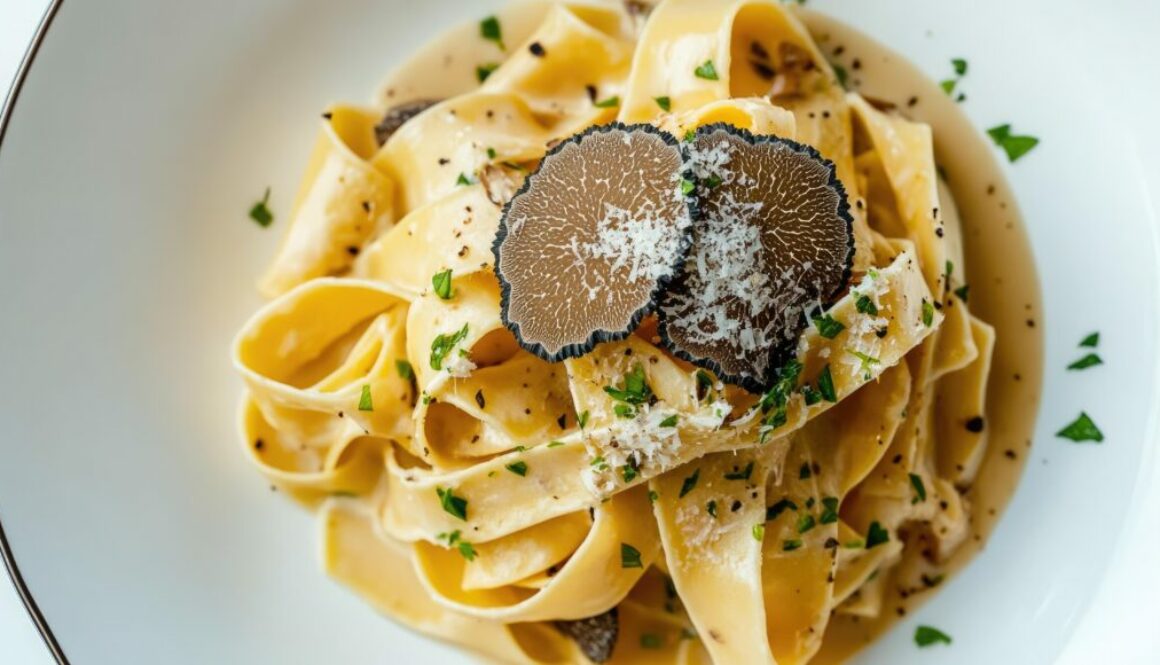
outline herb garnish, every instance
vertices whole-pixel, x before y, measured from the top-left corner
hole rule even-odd
[[[889,532],[883,528],[878,521],[872,521],[869,527],[865,543],[866,550],[885,543],[889,541]]]
[[[671,110],[671,101],[670,97],[666,96],[660,96],[658,97],[654,97],[655,102],[662,110],[667,112]]]
[[[476,74],[478,82],[481,83],[485,82],[494,71],[499,67],[499,63],[487,63],[476,66]]]
[[[452,296],[452,289],[451,285],[452,277],[452,269],[447,269],[435,274],[432,278],[432,283],[434,291],[438,297],[444,300],[449,300]]]
[[[876,305],[870,297],[866,295],[860,295],[855,302],[857,311],[864,314],[868,314],[872,316],[878,316],[879,311]]]
[[[706,505],[706,510],[709,515],[714,518],[717,518],[717,504],[716,500],[710,500]]]
[[[272,224],[274,217],[268,206],[269,199],[271,192],[271,188],[267,186],[263,198],[252,206],[249,212],[250,218],[263,228],[267,228]]]
[[[1100,334],[1099,332],[1094,332],[1085,337],[1079,344],[1080,347],[1093,348],[1097,347],[1099,342]]]
[[[843,89],[848,89],[848,72],[843,66],[836,64],[831,65],[838,83]]]
[[[477,555],[476,551],[471,543],[462,540],[460,530],[455,530],[449,533],[441,533],[437,534],[437,539],[446,541],[449,547],[456,547],[462,556],[468,561],[474,561]]]
[[[618,403],[614,407],[614,411],[618,417],[631,418],[637,414],[637,407],[649,403],[653,397],[652,389],[648,386],[642,364],[637,363],[624,377],[623,388],[618,388],[611,386],[605,386],[602,390]]]
[[[699,78],[710,80],[718,80],[719,78],[716,68],[712,60],[707,60],[694,70],[694,74]]]
[[[914,504],[925,501],[927,496],[925,486],[923,480],[919,475],[910,472],[909,479],[911,484],[915,491],[916,496],[913,498],[911,503]]]
[[[921,625],[916,628],[914,639],[916,644],[920,647],[926,647],[937,643],[952,644],[952,638],[938,629],[929,626]]]
[[[818,390],[824,400],[835,404],[838,401],[830,367],[827,363],[821,371],[818,378]]]
[[[464,172],[460,172],[455,183],[460,186],[466,186],[471,184],[470,180]]]
[[[659,427],[669,428],[676,427],[678,423],[679,418],[677,414],[674,414],[667,417],[659,423]]]
[[[833,339],[845,329],[845,325],[834,318],[831,314],[828,313],[822,316],[817,316],[813,317],[812,321],[821,336],[827,339]]]
[[[594,103],[594,106],[598,108],[614,108],[620,106],[620,100],[619,96],[614,96]]]
[[[803,541],[795,539],[790,540],[783,540],[782,550],[788,552],[793,551],[801,547]]]
[[[1067,370],[1082,370],[1094,366],[1103,364],[1102,358],[1094,353],[1090,353],[1067,366]]]
[[[589,420],[589,410],[585,410],[578,415],[577,420],[578,425],[581,429],[585,428]]]
[[[413,380],[415,377],[413,368],[409,361],[405,359],[396,359],[395,364],[396,370],[399,376],[405,380]]]
[[[962,302],[967,303],[968,301],[969,289],[969,285],[965,284],[953,290],[955,295],[959,297]]]
[[[754,539],[760,542],[764,539],[765,528],[764,524],[754,524],[751,532]]]
[[[783,498],[771,506],[768,507],[766,511],[766,520],[771,521],[775,519],[783,512],[788,509],[790,510],[797,511],[798,507],[793,501],[787,498]]]
[[[966,75],[968,68],[968,64],[966,60],[961,58],[956,58],[951,61],[955,71],[956,75],[961,76],[959,77]]]
[[[659,649],[662,645],[662,639],[657,635],[649,633],[644,633],[640,635],[640,647],[646,649]]]
[[[480,36],[487,40],[495,42],[501,50],[506,50],[505,46],[502,39],[502,33],[500,24],[497,18],[493,15],[483,19],[480,23]]]
[[[683,498],[696,487],[699,477],[699,473],[700,469],[698,468],[688,477],[684,479],[679,495],[679,498]]]
[[[934,308],[933,304],[925,299],[923,299],[921,309],[921,316],[924,326],[931,327],[933,323],[934,315]]]
[[[433,370],[441,370],[443,365],[443,361],[453,348],[467,337],[469,324],[465,323],[461,329],[451,335],[439,334],[432,342],[431,347],[430,364]]]
[[[1006,153],[1010,162],[1014,163],[1038,145],[1039,139],[1031,136],[1011,134],[1011,124],[1005,124],[987,130],[988,134],[997,146],[1001,147]]]
[[[683,195],[687,196],[691,194],[695,191],[696,185],[693,181],[685,178],[681,178],[680,183],[680,190]]]
[[[564,442],[555,440],[548,443],[546,447],[548,448],[552,448],[564,446],[565,444]]]
[[[816,525],[816,521],[814,517],[808,513],[800,516],[797,522],[796,529],[799,534],[803,534],[813,529]]]
[[[455,496],[452,489],[445,489],[437,486],[436,491],[444,511],[466,522],[467,518],[467,508],[468,504],[467,500],[461,497]]]
[[[526,476],[528,467],[525,461],[521,460],[505,465],[506,469],[514,474],[521,476],[521,477]]]
[[[622,568],[643,568],[640,551],[631,545],[621,542],[621,558]]]
[[[836,523],[839,518],[838,509],[840,500],[836,497],[822,497],[823,510],[819,517],[820,524],[827,524]]]
[[[625,483],[631,483],[638,475],[638,469],[630,464],[626,464],[621,467],[622,476]]]
[[[368,383],[362,386],[358,409],[361,411],[374,411],[372,398],[371,387]]]
[[[1101,442],[1105,439],[1102,433],[1092,420],[1085,412],[1081,412],[1077,418],[1057,433],[1056,436],[1060,438],[1065,438],[1075,442],[1083,442],[1088,441]]]

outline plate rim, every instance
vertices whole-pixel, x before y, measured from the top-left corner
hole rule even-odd
[[[0,519],[0,555],[9,578],[15,587],[22,603],[51,656],[61,665],[69,665],[69,661],[46,618],[40,609],[31,590],[22,575],[15,556]],[[30,70],[54,20],[65,0],[50,0],[49,4],[41,18],[17,69],[15,76],[0,109],[0,151],[4,141],[12,115]]]

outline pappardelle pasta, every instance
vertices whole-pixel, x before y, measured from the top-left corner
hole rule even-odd
[[[248,388],[240,416],[245,449],[268,479],[321,516],[324,569],[378,610],[413,629],[502,663],[807,663],[832,639],[826,625],[839,617],[873,618],[884,613],[885,584],[925,589],[969,535],[970,504],[962,494],[978,472],[989,432],[960,424],[983,416],[995,332],[954,291],[964,265],[958,215],[936,171],[931,129],[847,91],[795,13],[772,0],[666,0],[660,3],[538,2],[517,5],[450,38],[475,65],[428,82],[420,65],[405,66],[388,81],[376,107],[334,105],[325,112],[284,241],[259,286],[271,300],[238,333],[233,359]],[[498,243],[515,233],[512,199],[525,194],[564,141],[610,124],[648,126],[675,138],[688,161],[694,139],[715,126],[803,146],[831,168],[844,199],[851,250],[841,289],[796,316],[804,321],[771,381],[731,381],[692,355],[673,352],[655,307],[625,330],[554,363],[529,349],[507,320],[512,288],[497,270]],[[715,183],[681,177],[689,196],[710,196]],[[544,266],[543,285],[565,284],[564,275]]]

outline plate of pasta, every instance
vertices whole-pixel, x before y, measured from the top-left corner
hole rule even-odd
[[[1059,47],[1028,55],[1004,39],[1036,7],[935,7],[913,0],[875,4],[757,0],[523,0],[512,3],[208,3],[166,9],[125,1],[104,9],[130,38],[91,33],[93,7],[54,3],[0,124],[0,290],[4,304],[0,482],[4,562],[58,662],[413,662],[750,664],[1053,662],[1109,638],[1095,610],[1084,639],[1068,640],[1095,597],[1116,610],[1128,607],[1107,570],[1142,565],[1128,553],[1155,491],[1157,239],[1143,135],[1097,100],[1065,91],[1072,74],[1102,94],[1119,84],[1060,54],[1071,26],[1053,25]],[[1034,71],[1047,56],[1059,58],[1039,86],[1019,87],[1010,71]]]

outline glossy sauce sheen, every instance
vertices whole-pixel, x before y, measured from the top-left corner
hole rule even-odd
[[[820,13],[806,11],[800,14],[822,51],[847,70],[850,88],[872,99],[893,102],[905,116],[932,126],[937,163],[942,167],[961,219],[966,281],[970,285],[969,302],[972,313],[996,328],[996,341],[987,391],[986,426],[989,432],[988,446],[975,483],[965,497],[971,502],[971,535],[944,567],[948,576],[964,567],[982,549],[1013,494],[1030,451],[1042,385],[1043,359],[1042,305],[1034,258],[1015,200],[998,164],[1002,155],[941,88],[901,56],[854,29]],[[881,616],[872,620],[835,616],[827,629],[824,647],[810,663],[836,663],[844,661],[940,590],[935,589],[901,598],[896,587],[888,587]]]
[[[941,88],[903,57],[852,28],[820,13],[802,10],[799,15],[824,53],[847,70],[849,88],[877,102],[892,102],[905,117],[932,125],[936,156],[961,217],[964,265],[955,267],[956,283],[966,275],[971,312],[996,328],[996,341],[987,393],[986,425],[990,439],[978,476],[965,497],[971,502],[971,536],[942,568],[949,577],[981,551],[1014,492],[1030,448],[1041,393],[1043,361],[1042,303],[1035,264],[1015,199],[998,163],[1002,155]],[[474,66],[495,55],[488,44],[477,38],[478,24],[470,23],[451,30],[419,51],[383,85],[376,101],[388,107],[414,99],[439,99],[459,94],[476,86]],[[865,619],[834,615],[827,629],[824,646],[810,663],[842,663],[940,590],[934,589],[902,598],[895,586],[889,585],[880,617]],[[509,43],[539,20],[540,14],[533,5],[500,13]]]

